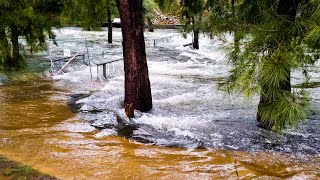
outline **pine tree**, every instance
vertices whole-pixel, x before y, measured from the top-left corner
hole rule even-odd
[[[74,23],[78,25],[86,30],[100,30],[103,23],[107,20],[108,24],[108,43],[112,43],[112,18],[118,16],[118,13],[115,0],[89,0],[91,1],[83,0],[68,0],[63,4],[65,5],[63,15],[63,23],[66,24],[70,23],[74,24]]]
[[[1,63],[8,71],[13,69],[17,70],[23,68],[25,64],[25,61],[20,53],[19,37],[24,37],[30,49],[30,52],[34,52],[46,49],[46,45],[45,41],[46,35],[51,33],[51,26],[59,24],[52,16],[59,14],[59,10],[55,9],[44,11],[44,7],[49,7],[42,1],[20,0],[2,0],[0,3],[0,51],[0,57]],[[59,8],[60,1],[49,1]]]
[[[143,3],[143,9],[144,21],[146,21],[149,32],[154,32],[153,23],[152,25],[152,20],[154,17],[154,11],[157,7],[155,2],[152,0],[144,0]]]
[[[122,30],[123,44],[124,67],[125,71],[125,109],[126,115],[130,118],[134,118],[134,109],[139,110],[142,112],[148,111],[152,109],[152,99],[151,92],[145,48],[145,44],[143,30],[143,9],[142,0],[117,0],[118,9],[120,14]]]
[[[181,0],[177,1],[173,0],[156,0],[157,4],[158,3],[162,10],[169,12],[172,11],[177,11],[177,9],[179,9],[179,13],[181,20],[184,24],[183,34],[186,36],[187,34],[192,32],[193,36],[193,40],[192,45],[194,49],[199,49],[199,35],[201,28],[202,30],[203,23],[202,18],[207,6],[206,5],[206,1],[204,0],[196,0],[198,1],[190,0]]]
[[[260,99],[257,112],[257,120],[262,127],[275,130],[280,130],[287,126],[296,127],[296,125],[307,117],[309,110],[308,106],[309,104],[305,89],[300,90],[291,88],[291,73],[293,70],[300,69],[313,62],[317,59],[319,51],[319,34],[314,34],[317,30],[317,25],[316,16],[319,11],[315,7],[319,7],[319,0],[274,0],[270,1],[256,0],[244,0],[236,2],[235,6],[218,1],[212,7],[210,20],[212,25],[209,29],[213,32],[218,33],[224,33],[231,30],[234,33],[235,39],[229,58],[234,67],[228,79],[223,85],[228,90],[234,90],[242,92],[247,95],[251,95],[255,93],[260,93]]]

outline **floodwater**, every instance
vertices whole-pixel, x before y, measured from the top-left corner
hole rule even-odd
[[[97,74],[94,65],[92,69],[93,79],[91,80],[89,68],[48,79],[42,76],[43,67],[49,67],[48,63],[40,64],[38,68],[19,74],[10,75],[0,87],[0,153],[14,160],[30,165],[39,170],[62,179],[238,179],[262,178],[267,179],[285,178],[294,179],[320,179],[319,116],[319,88],[310,89],[310,94],[315,110],[310,119],[296,130],[287,129],[284,134],[271,133],[257,128],[254,118],[257,97],[248,100],[238,95],[227,95],[217,90],[216,83],[225,77],[229,68],[223,60],[224,56],[220,51],[218,41],[204,47],[200,53],[178,45],[191,41],[182,39],[176,31],[160,31],[155,34],[145,34],[150,43],[147,50],[154,103],[154,109],[149,113],[136,113],[137,117],[131,122],[139,126],[127,138],[117,135],[117,125],[114,119],[116,115],[124,118],[120,103],[123,98],[123,74],[120,62],[115,64],[115,70],[110,73],[107,80],[103,80],[101,74]],[[64,29],[56,32],[58,39],[77,38],[88,38],[89,50],[108,49],[104,53],[111,56],[121,53],[121,43],[120,34],[116,29],[115,36],[116,42],[111,46],[104,43],[107,32],[82,32],[77,29]],[[74,94],[86,94],[77,102],[81,109],[76,113],[66,104]],[[175,39],[162,42],[154,48],[152,39],[165,35],[176,35]],[[35,65],[39,58],[30,61]],[[206,45],[209,40],[202,38]],[[315,74],[314,80],[320,80]],[[144,140],[150,143],[138,143]],[[111,47],[114,51],[108,52]]]

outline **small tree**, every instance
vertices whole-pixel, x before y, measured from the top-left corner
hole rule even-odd
[[[152,0],[144,0],[143,3],[143,8],[144,20],[146,21],[149,32],[153,32],[154,30],[152,22],[152,20],[154,17],[154,11],[156,7],[157,7],[155,2]]]
[[[299,90],[291,88],[291,71],[295,69],[300,69],[316,60],[319,52],[319,35],[314,35],[314,29],[311,22],[315,22],[315,16],[320,11],[313,7],[319,7],[319,1],[281,0],[266,1],[260,0],[250,0],[238,1],[235,6],[216,0],[217,3],[213,6],[216,11],[212,11],[210,19],[214,20],[212,26],[213,31],[220,32],[233,31],[235,36],[235,45],[230,55],[230,59],[234,67],[230,74],[227,81],[222,85],[229,90],[236,90],[248,95],[256,93],[260,93],[260,100],[257,111],[257,120],[261,127],[276,130],[280,130],[287,126],[295,127],[300,121],[305,119],[308,113],[308,100],[304,89]],[[241,38],[244,43],[239,43]],[[307,74],[307,68],[303,71]],[[306,41],[310,38],[310,42]]]
[[[203,0],[199,0],[195,1],[191,0],[184,0],[182,1],[181,2],[181,8],[182,6],[181,17],[182,21],[185,22],[184,31],[186,33],[192,32],[193,34],[193,40],[192,45],[194,49],[199,49],[199,34],[201,29],[202,23],[202,18],[205,6],[205,1]]]
[[[181,20],[185,25],[183,30],[183,34],[186,35],[192,32],[193,34],[193,40],[192,45],[194,49],[199,49],[199,34],[203,24],[202,23],[202,17],[206,7],[206,1],[204,0],[196,0],[198,1],[190,0],[181,0],[177,1],[167,0],[156,0],[157,4],[158,3],[162,10],[169,12],[172,11],[177,11],[178,8],[178,10]]]
[[[24,37],[29,47],[30,52],[34,52],[44,50],[46,47],[45,39],[47,34],[51,34],[51,27],[58,24],[55,18],[52,18],[52,16],[57,16],[59,9],[51,9],[41,1],[9,0],[1,0],[0,4],[0,59],[2,64],[8,71],[13,69],[17,70],[23,68],[25,63],[23,58],[20,53],[19,37]],[[60,1],[49,1],[59,7]],[[43,11],[46,6],[48,11]]]
[[[148,72],[148,68],[145,49],[145,44],[143,30],[143,9],[142,0],[117,0],[118,9],[120,14],[122,30],[123,44],[124,70],[125,68],[125,109],[126,115],[130,118],[134,118],[134,108],[143,112],[148,111],[152,109],[152,100],[150,84]]]
[[[115,0],[93,0],[89,1],[85,0],[68,0],[64,2],[63,22],[64,24],[75,23],[82,27],[86,30],[100,30],[103,23],[107,20],[108,24],[108,42],[112,44],[112,18],[118,15],[118,13]]]

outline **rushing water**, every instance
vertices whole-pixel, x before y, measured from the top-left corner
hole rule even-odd
[[[175,31],[162,30],[152,34],[145,34],[148,41],[147,52],[154,104],[153,110],[149,113],[136,113],[137,117],[131,122],[136,128],[126,138],[117,136],[119,125],[116,118],[125,119],[121,104],[123,97],[123,73],[122,62],[116,63],[114,72],[108,76],[108,80],[103,80],[101,74],[97,75],[95,67],[92,68],[93,80],[91,80],[89,68],[79,71],[75,71],[56,77],[52,80],[42,78],[41,68],[5,78],[5,84],[0,86],[0,153],[13,159],[30,165],[40,170],[64,179],[208,179],[226,178],[237,179],[237,173],[240,178],[262,177],[267,178],[316,179],[320,177],[319,112],[319,88],[309,89],[315,111],[309,120],[296,130],[286,130],[285,134],[270,133],[256,127],[255,117],[256,97],[248,100],[238,95],[228,95],[217,90],[216,83],[225,78],[230,68],[225,62],[220,40],[212,41],[203,37],[200,51],[194,51],[180,45],[189,43],[191,39],[185,40]],[[106,32],[82,32],[77,29],[65,29],[57,32],[57,38],[61,40],[61,48],[69,46],[78,50],[85,49],[80,39],[87,38],[90,52],[96,52],[93,61],[99,61],[97,54],[104,48],[109,59],[121,53],[121,34],[116,29],[114,46],[106,44]],[[79,112],[74,113],[67,104],[74,95],[79,93],[78,102]],[[175,36],[170,41],[157,44],[154,48],[152,39],[170,35]],[[67,40],[75,38],[76,42],[62,43]],[[319,81],[319,77],[315,73],[313,81]],[[38,59],[30,62],[44,62]],[[293,80],[298,82],[299,78]],[[196,149],[201,147],[206,149]]]

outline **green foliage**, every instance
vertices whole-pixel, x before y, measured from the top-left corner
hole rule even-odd
[[[115,0],[89,0],[91,1],[85,0],[66,0],[64,5],[65,5],[63,14],[61,15],[63,16],[62,21],[63,24],[75,24],[80,26],[87,30],[99,30],[102,24],[102,23],[107,21],[107,9],[110,8],[111,12],[111,14],[113,18],[118,16],[118,12]]]
[[[159,7],[163,12],[175,14],[179,14],[180,12],[180,5],[178,0],[154,0],[155,2],[156,3],[157,3]]]
[[[199,49],[199,35],[200,31],[205,29],[206,27],[205,21],[202,19],[206,18],[206,12],[210,7],[210,6],[214,4],[212,0],[196,0],[198,1],[190,0],[156,0],[162,10],[171,12],[173,11],[180,15],[180,21],[185,25],[182,30],[182,33],[185,38],[189,33],[193,33],[193,40],[192,44],[194,49]]]
[[[154,10],[158,8],[157,4],[153,1],[155,0],[144,0],[143,3],[144,13],[144,17],[146,20],[151,19],[155,18],[154,17]]]
[[[202,22],[203,13],[205,9],[206,5],[204,0],[193,1],[191,0],[182,0],[180,3],[181,9],[181,13],[180,18],[181,16],[181,21],[184,22],[185,26],[184,32],[189,33],[193,31],[200,31],[202,28],[203,23]]]
[[[272,129],[276,131],[281,131],[287,125],[291,127],[297,127],[298,123],[306,119],[310,111],[310,104],[304,91],[302,91],[296,94],[287,94],[280,97],[270,103],[266,104],[264,104],[260,107],[260,111],[261,119],[263,123],[269,123],[273,124]]]
[[[306,118],[310,109],[308,99],[304,89],[294,89],[296,92],[291,91],[290,79],[292,70],[300,70],[309,65],[314,63],[319,57],[320,30],[319,25],[319,0],[309,1],[299,1],[297,12],[297,16],[292,17],[286,14],[280,14],[281,10],[279,6],[278,1],[248,0],[239,1],[234,4],[224,2],[216,0],[212,5],[210,11],[210,16],[206,19],[209,25],[205,30],[210,34],[214,34],[221,35],[231,31],[234,35],[234,41],[230,48],[229,59],[232,63],[234,67],[226,81],[220,86],[229,92],[238,91],[243,93],[249,97],[257,93],[261,95],[261,99],[258,111],[258,116],[263,123],[271,125],[273,130],[280,130],[287,126],[295,127],[298,123]]]
[[[23,59],[19,53],[20,46],[18,43],[18,37],[23,37],[27,43],[27,47],[31,53],[44,50],[46,47],[45,39],[47,34],[51,34],[51,27],[54,25],[58,27],[59,23],[57,19],[58,15],[61,11],[61,1],[45,0],[0,0],[0,62],[2,66],[6,66],[6,69],[18,69],[22,67],[24,63]]]
[[[21,175],[26,175],[32,173],[33,171],[31,167],[24,165],[15,165],[11,167],[4,170],[3,175],[6,176],[13,176],[11,175],[17,174],[23,176]]]

